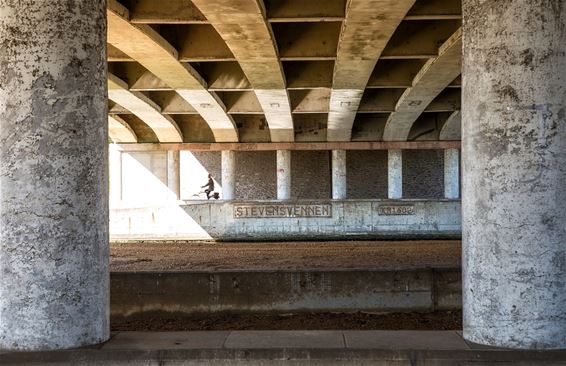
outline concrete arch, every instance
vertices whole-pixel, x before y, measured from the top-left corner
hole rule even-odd
[[[456,111],[451,114],[444,124],[439,134],[439,140],[443,140],[447,141],[454,140],[461,140],[461,131],[462,127],[461,120],[461,111]]]
[[[397,104],[396,109],[390,116],[386,124],[383,136],[383,141],[406,141],[414,123],[432,101],[449,85],[461,74],[462,54],[462,30],[458,29],[443,45],[440,49],[438,57],[432,59],[428,61],[414,79],[412,87],[407,89],[401,97]]]
[[[399,25],[414,4],[416,0],[377,0],[365,1],[353,0],[348,2],[345,19],[341,30],[333,77],[333,82],[330,99],[330,108],[328,120],[328,141],[350,141],[352,129],[365,88],[379,58]]]
[[[113,46],[139,63],[173,89],[190,104],[207,122],[213,132],[216,142],[238,142],[238,133],[234,121],[226,112],[225,107],[219,98],[213,93],[209,92],[205,81],[191,65],[180,62],[178,53],[173,46],[169,43],[150,26],[142,24],[132,24],[129,20],[129,10],[115,0],[108,0],[107,10],[108,22],[108,43]]]
[[[172,118],[161,113],[161,108],[149,98],[141,92],[135,92],[129,91],[127,83],[111,73],[108,73],[108,95],[109,99],[125,108],[144,122],[153,130],[160,142],[183,142],[183,136],[179,127]]]
[[[263,111],[270,130],[272,142],[283,142],[294,141],[293,122],[290,103],[284,74],[271,28],[265,17],[265,10],[262,1],[252,0],[239,0],[227,7],[225,1],[217,0],[193,0],[193,4],[201,11],[220,35],[237,60],[252,86]]]
[[[120,117],[116,115],[108,115],[109,129],[109,136],[114,143],[137,143],[138,139],[133,129],[129,126],[127,122]]]

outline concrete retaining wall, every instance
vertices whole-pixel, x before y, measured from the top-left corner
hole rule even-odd
[[[111,222],[110,226],[111,240],[228,240],[243,241],[280,240],[377,239],[388,238],[393,239],[416,238],[459,238],[461,234],[461,205],[459,201],[445,200],[405,200],[399,201],[377,200],[347,200],[343,201],[284,201],[227,202],[219,201],[196,202],[163,206],[132,208],[112,207],[110,216]],[[274,207],[300,205],[329,208],[331,217],[286,217],[236,218],[235,209],[241,206]],[[410,215],[393,215],[380,213],[380,207],[408,207],[413,209]]]
[[[420,270],[387,272],[367,271],[244,272],[186,273],[111,273],[111,316],[142,315],[147,312],[204,313],[217,312],[230,312],[331,311],[421,311],[461,309],[461,274],[459,269],[446,269],[440,270]]]

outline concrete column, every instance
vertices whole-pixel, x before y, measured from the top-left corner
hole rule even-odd
[[[287,150],[277,150],[277,200],[287,200],[291,199],[291,151]]]
[[[566,7],[562,1],[506,0],[499,1],[465,0],[464,4],[463,111],[463,251],[464,337],[471,341],[488,345],[530,349],[566,348],[566,76]]]
[[[444,187],[445,195],[444,193],[446,199],[459,199],[460,183],[459,155],[459,149],[446,149],[444,152]]]
[[[176,201],[180,199],[180,151],[169,150],[167,153],[167,181],[170,201]]]
[[[235,152],[230,150],[222,151],[222,168],[222,200],[233,200],[235,196],[235,165],[236,167],[235,158]]]
[[[337,200],[346,199],[347,197],[347,150],[332,150],[332,198]]]
[[[103,342],[109,338],[108,205],[108,129],[106,85],[106,2],[102,0],[54,0],[12,1],[0,0],[0,170],[0,348],[12,350],[46,350],[83,346]]]
[[[122,199],[122,152],[116,148],[115,144],[109,144],[109,159],[110,175],[109,179],[110,185],[110,206],[115,205],[120,203]]]
[[[403,185],[402,174],[402,150],[388,150],[388,199],[401,199],[403,194],[403,190],[402,183]]]

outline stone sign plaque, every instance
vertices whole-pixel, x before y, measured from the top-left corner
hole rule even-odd
[[[379,206],[378,207],[378,214],[381,215],[399,216],[400,215],[415,215],[415,206],[413,205],[381,205]]]
[[[332,208],[330,204],[261,204],[257,205],[238,205],[234,206],[234,218],[238,219],[249,218],[304,218],[317,217],[328,218],[332,217]]]

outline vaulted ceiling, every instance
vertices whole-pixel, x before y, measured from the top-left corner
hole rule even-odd
[[[132,0],[108,0],[108,69],[110,138],[120,143],[175,142],[290,142],[460,140],[461,2],[452,0]]]

